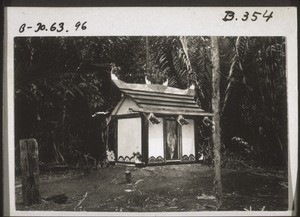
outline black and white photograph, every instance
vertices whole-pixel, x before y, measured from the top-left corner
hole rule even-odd
[[[291,137],[289,103],[289,77],[287,35],[282,35],[202,34],[156,34],[66,35],[25,35],[26,31],[37,32],[51,31],[56,33],[74,31],[83,31],[89,27],[89,21],[75,21],[72,29],[63,22],[29,24],[25,22],[17,27],[18,35],[13,37],[12,84],[12,99],[13,109],[9,111],[12,116],[13,135],[9,150],[14,167],[10,169],[11,196],[14,200],[9,202],[19,214],[34,213],[41,215],[51,212],[83,215],[94,214],[118,215],[124,213],[130,214],[172,213],[184,215],[238,211],[244,214],[294,210],[291,180]],[[274,12],[260,9],[265,15],[255,17],[263,22],[273,21]],[[227,11],[223,14],[223,21],[231,22],[236,15]],[[248,19],[245,13],[242,19]]]

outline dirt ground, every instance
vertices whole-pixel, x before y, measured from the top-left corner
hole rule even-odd
[[[118,166],[92,171],[88,175],[84,176],[82,171],[68,171],[52,173],[48,172],[40,175],[40,194],[43,199],[51,195],[64,194],[68,197],[67,202],[60,204],[49,201],[42,200],[41,204],[36,204],[28,207],[23,205],[21,189],[21,182],[18,176],[16,180],[16,206],[17,210],[39,210],[74,211],[115,211],[138,212],[161,212],[215,210],[215,199],[213,195],[213,183],[214,171],[213,167],[199,164],[189,164],[187,165],[176,165],[156,166],[140,168],[122,166]],[[223,196],[223,205],[222,210],[243,210],[251,206],[253,210],[261,210],[263,206],[269,211],[287,210],[288,204],[287,174],[279,170],[256,170],[244,169],[238,170],[222,169]],[[130,170],[132,175],[132,183],[126,182],[125,175],[125,170]],[[77,204],[86,196],[81,205]]]

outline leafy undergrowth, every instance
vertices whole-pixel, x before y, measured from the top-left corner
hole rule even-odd
[[[52,195],[65,194],[68,198],[67,202],[63,204],[58,204],[51,201],[42,200],[41,204],[37,204],[30,206],[24,206],[22,202],[21,188],[19,179],[16,180],[16,206],[17,210],[42,210],[71,211],[108,211],[141,212],[204,211],[211,211],[215,210],[215,199],[213,195],[213,180],[214,172],[213,167],[197,164],[192,164],[188,165],[174,165],[149,167],[141,168],[120,166],[103,169],[96,171],[91,171],[89,175],[85,176],[80,172],[72,171],[56,173],[48,173],[40,175],[40,192],[42,199]],[[259,170],[257,171],[247,169],[241,170],[236,170],[222,169],[223,197],[223,205],[222,210],[242,210],[251,206],[253,210],[260,210],[264,205],[266,210],[270,211],[277,210],[287,210],[288,206],[288,200],[287,177],[285,173],[280,171],[276,173]],[[126,169],[131,171],[132,180],[129,184],[126,180],[125,173]]]

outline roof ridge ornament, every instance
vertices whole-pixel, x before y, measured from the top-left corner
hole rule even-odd
[[[145,76],[145,83],[148,84],[152,84],[150,80],[147,79],[147,76]]]
[[[115,63],[111,63],[110,66],[111,64],[111,71],[110,72],[111,76],[111,80],[119,80],[115,73],[116,73],[117,70],[119,70],[119,66],[118,68]]]
[[[195,85],[193,84],[191,84],[189,88],[190,89],[194,90],[195,89]]]
[[[168,83],[169,79],[167,77],[167,79],[164,83],[163,81],[163,86],[168,86]]]

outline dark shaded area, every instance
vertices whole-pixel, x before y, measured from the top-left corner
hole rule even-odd
[[[222,41],[221,70],[226,76],[226,71],[229,71],[227,83],[225,79],[221,85],[223,96],[223,109],[221,121],[223,131],[222,138],[226,149],[236,154],[242,154],[244,158],[266,165],[283,165],[287,167],[287,108],[286,78],[285,41],[284,37],[240,37],[236,38],[227,38]],[[240,57],[231,56],[230,46],[234,42]],[[233,59],[230,66],[226,58]],[[237,139],[245,142],[236,142]]]
[[[279,183],[283,181],[281,178],[277,177],[259,175],[259,173],[255,174],[248,171],[245,171],[237,173],[233,171],[226,174],[222,180],[224,195],[223,205],[225,210],[240,210],[245,208],[249,209],[251,205],[252,210],[261,210],[265,206],[267,210],[280,210],[284,211],[288,209],[288,193],[287,189],[280,185]],[[242,208],[241,204],[247,204],[247,206]]]

